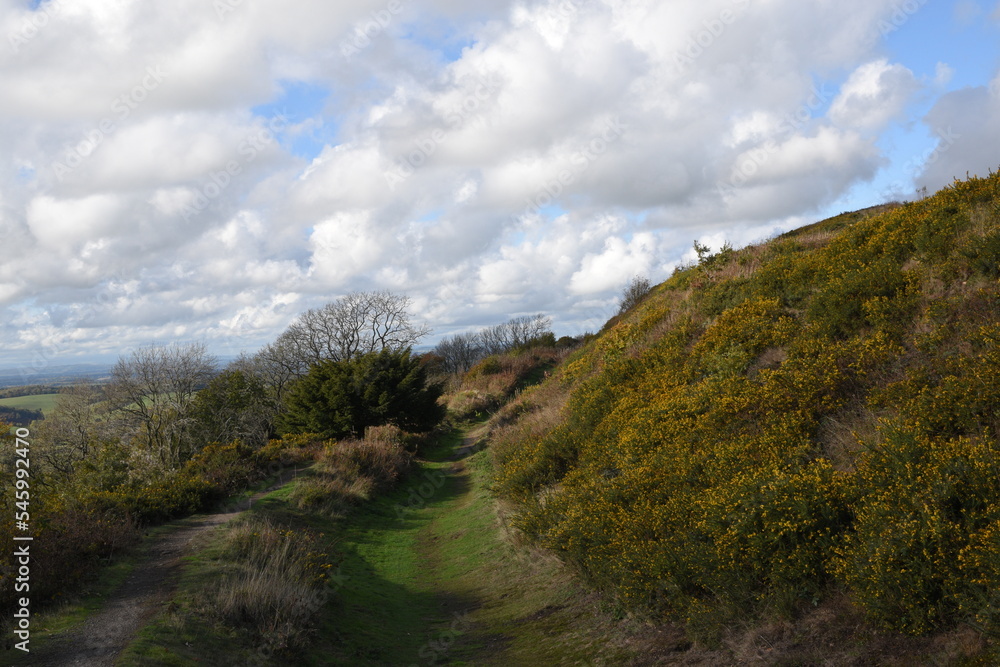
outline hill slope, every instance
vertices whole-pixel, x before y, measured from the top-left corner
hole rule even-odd
[[[985,633],[1000,626],[1000,316],[1000,175],[960,182],[923,201],[845,214],[745,249],[720,253],[674,275],[565,362],[542,386],[526,393],[497,416],[494,449],[498,489],[517,507],[516,525],[629,606],[682,619],[693,637],[711,640],[726,623],[751,611],[791,615],[845,590],[877,626],[917,634],[967,621]]]

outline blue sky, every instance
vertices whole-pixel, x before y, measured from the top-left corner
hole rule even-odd
[[[454,0],[347,0],[339,3],[178,0],[172,3],[0,0],[1,51],[0,143],[8,158],[0,172],[0,232],[7,254],[0,266],[0,364],[33,366],[111,358],[154,341],[201,341],[222,356],[256,349],[275,338],[301,312],[354,290],[389,289],[412,297],[414,316],[435,330],[427,341],[528,313],[548,313],[559,335],[597,330],[614,311],[622,288],[637,273],[658,281],[693,256],[692,242],[743,245],[837,213],[938,189],[966,172],[983,174],[1000,164],[1000,2],[989,1],[841,0],[836,3],[740,0],[490,0],[472,5]]]

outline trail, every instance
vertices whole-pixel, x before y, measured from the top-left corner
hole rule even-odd
[[[15,664],[28,664],[36,666],[110,667],[139,631],[162,607],[170,598],[174,590],[177,575],[193,541],[216,527],[228,522],[247,510],[254,502],[287,483],[290,479],[284,479],[240,503],[240,507],[206,515],[199,515],[173,523],[177,528],[155,538],[148,548],[148,553],[134,569],[123,584],[103,603],[102,608],[77,627],[48,639],[40,650],[34,651]]]
[[[420,461],[419,469],[390,494],[367,501],[338,525],[338,550],[342,553],[344,583],[332,601],[308,656],[295,664],[364,666],[401,665],[634,665],[663,664],[661,658],[687,648],[682,638],[667,634],[623,634],[623,623],[605,610],[555,558],[511,541],[489,488],[490,458],[484,447],[485,424],[447,433]],[[100,609],[74,630],[52,638],[20,664],[63,666],[113,666],[138,633],[174,596],[184,557],[192,551],[192,542],[248,509],[246,501],[241,508],[188,519],[152,541],[147,555]],[[252,503],[282,483],[252,497]],[[273,664],[288,664],[277,658]]]
[[[348,554],[344,570],[349,580],[342,590],[337,615],[338,636],[330,638],[322,664],[347,665],[631,665],[657,664],[661,655],[686,648],[675,637],[642,635],[642,630],[623,637],[624,624],[601,609],[599,602],[553,557],[512,543],[499,517],[497,504],[489,490],[489,452],[481,451],[485,425],[460,430],[427,455],[419,471],[389,498],[377,501],[350,520],[339,546]]]

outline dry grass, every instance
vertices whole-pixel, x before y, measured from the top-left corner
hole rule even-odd
[[[855,460],[862,451],[864,442],[875,442],[877,438],[877,415],[860,403],[855,401],[833,414],[826,416],[822,419],[817,437],[823,453],[837,470],[843,472],[853,472]]]
[[[364,439],[327,443],[322,452],[317,458],[310,476],[305,477],[296,485],[291,494],[291,499],[300,508],[316,508],[330,515],[340,515],[350,507],[371,498],[377,491],[393,487],[407,472],[412,465],[413,457],[404,447],[406,435],[394,425],[368,428]]]
[[[256,638],[258,643],[273,650],[295,649],[306,646],[314,632],[312,620],[325,603],[323,592],[329,566],[319,535],[307,530],[292,530],[279,526],[271,520],[252,515],[233,526],[227,533],[220,558],[225,564],[222,575],[202,593],[198,606],[205,616],[228,627],[245,632]]]
[[[731,664],[748,665],[812,665],[853,666],[881,665],[903,667],[918,665],[958,665],[991,664],[982,660],[989,650],[986,641],[970,628],[960,628],[921,638],[876,631],[866,623],[862,612],[845,596],[840,595],[807,610],[797,619],[776,619],[746,622],[745,627],[730,628],[721,647],[730,656]]]

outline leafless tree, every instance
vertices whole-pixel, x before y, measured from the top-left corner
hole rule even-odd
[[[623,314],[639,303],[649,294],[652,289],[649,279],[643,276],[635,276],[625,288],[622,295],[622,301],[619,308],[618,315]]]
[[[551,324],[550,318],[541,314],[531,316],[521,316],[513,318],[504,323],[489,327],[479,332],[478,337],[484,356],[494,354],[500,354],[526,344],[549,331]]]
[[[412,323],[408,312],[410,298],[387,291],[372,291],[351,293],[318,309],[312,309],[300,315],[275,343],[285,361],[294,360],[293,366],[297,374],[302,374],[313,364],[326,360],[340,361],[385,349],[397,351],[411,347],[430,332],[429,328]]]
[[[463,373],[483,357],[482,346],[478,333],[459,333],[441,340],[434,349],[434,353],[442,357],[443,370],[448,373]]]
[[[114,410],[123,431],[123,442],[132,442],[148,449],[165,467],[177,466],[185,457],[191,454],[194,444],[187,432],[191,422],[191,408],[195,395],[215,374],[216,361],[201,344],[164,346],[151,346],[137,349],[127,356],[120,358],[112,370],[110,382],[106,389],[110,407]]]
[[[96,409],[103,396],[102,392],[95,387],[87,385],[75,385],[61,389],[54,410],[34,426],[35,451],[41,463],[41,468],[54,478],[63,480],[71,478],[78,463],[90,457],[94,448],[98,446],[101,440],[108,437],[108,424],[99,418]]]
[[[229,369],[242,371],[259,379],[269,390],[276,404],[280,404],[287,389],[294,380],[307,372],[309,367],[306,359],[298,355],[295,347],[283,333],[274,343],[269,343],[256,353],[252,355],[243,354],[230,364]]]

